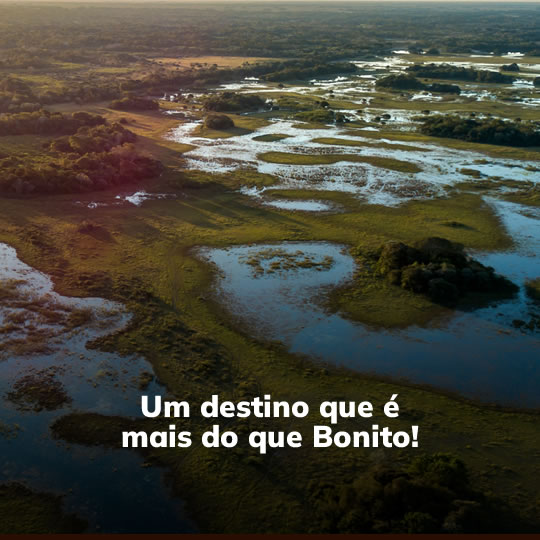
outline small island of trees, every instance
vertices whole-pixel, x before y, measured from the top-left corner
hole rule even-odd
[[[391,74],[377,80],[376,85],[379,88],[385,88],[399,90],[421,90],[430,91],[436,93],[443,93],[460,94],[461,90],[459,86],[451,84],[441,83],[425,84],[413,75],[409,74]]]
[[[243,94],[232,92],[221,92],[223,93],[210,94],[202,99],[203,107],[206,111],[223,112],[253,111],[263,109],[267,106],[265,101],[257,95],[253,94]]]
[[[495,71],[483,70],[477,70],[473,68],[469,68],[458,66],[454,66],[447,64],[436,64],[432,63],[427,65],[419,64],[413,65],[407,68],[407,71],[417,77],[438,79],[451,80],[459,80],[483,83],[511,83],[516,79],[512,76],[503,74]]]
[[[458,139],[471,142],[521,147],[540,146],[540,133],[535,125],[531,123],[506,121],[492,118],[485,119],[465,118],[455,115],[435,115],[423,118],[420,131],[426,135]]]

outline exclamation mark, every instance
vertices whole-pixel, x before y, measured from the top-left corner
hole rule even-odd
[[[412,439],[413,437],[412,447],[418,447],[418,426],[412,426]]]

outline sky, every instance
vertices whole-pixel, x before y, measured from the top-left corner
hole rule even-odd
[[[301,2],[312,3],[346,3],[379,2],[391,3],[395,2],[412,3],[426,2],[445,3],[501,3],[513,4],[522,3],[533,3],[540,4],[540,0],[85,0],[0,0],[0,3],[47,3],[51,4],[60,3],[98,4],[135,3],[143,3],[147,4],[156,3],[233,3],[274,3],[278,2],[293,3]]]

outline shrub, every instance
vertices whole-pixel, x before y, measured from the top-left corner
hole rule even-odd
[[[130,96],[115,100],[110,103],[109,107],[114,109],[126,111],[129,110],[159,110],[159,103],[154,100],[146,98],[133,96]]]
[[[413,75],[407,74],[392,74],[376,80],[376,86],[382,88],[388,88],[402,90],[423,90],[428,87]]]
[[[229,116],[221,114],[210,114],[205,117],[204,126],[209,129],[220,130],[225,130],[230,129],[234,127],[234,122]]]
[[[518,72],[521,70],[520,69],[517,63],[511,63],[513,64],[503,65],[501,66],[500,70],[503,71]]]
[[[416,458],[407,466],[398,468],[394,465],[373,465],[349,482],[339,484],[311,482],[311,500],[318,522],[315,527],[318,532],[335,533],[479,533],[511,531],[526,531],[532,528],[502,505],[471,486],[466,466],[461,460],[449,454],[439,453]]]
[[[518,288],[505,278],[496,274],[493,269],[485,266],[466,255],[463,246],[440,237],[429,237],[409,246],[400,242],[388,242],[381,247],[376,255],[375,269],[378,274],[384,276],[391,283],[418,294],[425,294],[434,302],[445,305],[455,304],[461,297],[470,292],[490,292],[500,294],[514,294]]]

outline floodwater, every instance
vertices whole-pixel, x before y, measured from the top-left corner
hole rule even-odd
[[[335,313],[327,313],[323,307],[326,290],[353,278],[354,262],[343,247],[325,243],[285,243],[273,246],[237,246],[226,249],[201,249],[199,255],[218,267],[217,295],[257,337],[281,340],[293,351],[356,370],[430,385],[486,402],[527,407],[540,407],[539,340],[532,333],[518,329],[513,322],[538,316],[538,308],[525,296],[524,281],[540,276],[539,212],[493,198],[486,198],[515,241],[515,249],[502,253],[475,253],[475,257],[520,285],[520,293],[513,298],[469,312],[459,312],[430,326],[391,331],[370,328]],[[503,181],[538,183],[538,163],[489,157],[479,153],[452,149],[434,144],[370,138],[368,132],[385,125],[399,131],[415,130],[415,117],[423,113],[404,109],[384,110],[371,105],[376,78],[405,70],[411,63],[405,51],[395,51],[395,56],[357,63],[359,75],[311,81],[308,85],[277,88],[261,81],[247,80],[221,88],[242,92],[307,94],[340,98],[363,109],[340,111],[357,124],[334,125],[314,130],[311,125],[276,117],[252,134],[212,140],[197,136],[198,121],[184,122],[169,134],[170,139],[195,146],[185,156],[189,168],[217,174],[248,168],[276,177],[277,184],[268,188],[242,187],[241,192],[259,201],[286,210],[341,211],[322,200],[279,200],[265,196],[266,189],[300,189],[347,192],[368,203],[392,206],[411,199],[423,199],[445,195],[447,187],[471,182],[471,172],[479,179],[493,179],[491,195],[508,191]],[[419,166],[421,172],[406,173],[346,160],[327,165],[271,164],[261,155],[268,152],[320,155],[344,154],[390,158]],[[495,100],[501,85],[459,83],[464,90],[460,96],[445,96],[443,100]],[[529,79],[536,67],[529,63],[511,89],[526,107],[538,105]],[[285,264],[279,262],[300,257],[298,251],[314,259],[333,258],[331,267]],[[432,102],[442,98],[426,91],[412,94],[408,99]],[[499,66],[470,60],[452,64],[494,70]],[[276,142],[260,141],[260,135],[287,135]],[[273,257],[267,253],[277,250]]]
[[[260,173],[275,176],[279,182],[271,189],[305,189],[325,191],[340,191],[354,194],[369,203],[395,205],[412,198],[426,198],[443,195],[446,187],[471,180],[461,169],[475,169],[481,176],[534,182],[538,181],[537,163],[514,160],[492,159],[486,160],[484,155],[478,153],[454,150],[433,144],[400,142],[388,139],[374,139],[363,136],[362,130],[352,130],[347,126],[330,126],[320,129],[313,129],[301,122],[278,119],[250,134],[220,139],[205,139],[197,135],[196,129],[201,123],[197,121],[182,123],[170,133],[169,137],[178,142],[193,145],[194,149],[184,154],[188,168],[211,173],[227,173],[243,168],[253,168]],[[299,154],[342,154],[388,158],[418,165],[422,170],[416,174],[399,172],[363,163],[344,161],[327,165],[302,165],[267,163],[259,157],[266,152],[277,152]],[[389,124],[410,124],[414,111],[387,110]],[[284,140],[269,142],[257,140],[262,135],[288,135]],[[372,117],[378,112],[366,107],[364,116]],[[325,144],[317,139],[333,139],[334,144]],[[352,141],[362,146],[349,146],[347,141]],[[253,190],[246,193],[257,196],[261,193]],[[378,147],[377,143],[383,143],[384,147]]]
[[[496,177],[503,180],[538,182],[537,163],[512,160],[485,160],[482,154],[446,148],[434,144],[410,143],[381,139],[385,146],[377,148],[374,140],[364,135],[369,131],[376,131],[382,126],[401,131],[417,130],[419,111],[403,109],[383,109],[371,106],[377,78],[393,73],[402,72],[413,63],[407,59],[407,51],[399,50],[392,56],[366,61],[353,61],[359,70],[358,74],[322,79],[314,79],[307,84],[280,88],[254,78],[220,86],[219,89],[244,93],[261,93],[269,98],[274,93],[302,94],[346,100],[351,108],[339,111],[357,127],[363,124],[364,129],[354,129],[347,123],[314,130],[306,123],[278,118],[270,119],[270,124],[249,134],[222,139],[206,139],[196,134],[201,120],[187,120],[169,133],[168,139],[195,147],[184,154],[188,168],[211,173],[227,173],[243,168],[252,168],[263,174],[273,175],[279,181],[272,189],[301,189],[347,192],[373,204],[396,205],[411,199],[434,197],[444,195],[446,187],[471,180],[461,169],[474,169],[484,178]],[[417,174],[404,173],[360,163],[343,161],[328,165],[302,165],[269,163],[259,157],[266,152],[280,152],[296,154],[346,154],[390,158],[418,165],[423,170]],[[501,85],[468,83],[460,81],[461,96],[436,95],[427,91],[409,94],[408,100],[431,103],[452,99],[458,104],[464,101],[497,100],[498,90],[506,88]],[[523,64],[519,77],[510,87],[516,100],[524,107],[536,107],[540,103],[531,80],[538,68],[537,64]],[[253,196],[261,203],[285,210],[315,211],[328,209],[322,201],[277,201],[266,198],[260,190],[244,187],[243,192]],[[471,58],[463,61],[439,61],[435,63],[495,70],[500,67],[496,64],[474,62]],[[288,135],[285,139],[273,142],[257,140],[262,135]],[[321,138],[336,139],[335,144],[320,143]],[[347,141],[359,144],[352,147]],[[357,105],[363,110],[353,110]]]
[[[152,368],[144,359],[133,356],[126,357],[85,348],[88,341],[123,328],[130,318],[121,305],[98,298],[68,298],[55,293],[50,278],[21,262],[14,249],[0,242],[0,284],[14,296],[3,299],[0,308],[0,324],[4,349],[0,356],[0,452],[2,459],[0,470],[0,483],[19,481],[34,489],[64,494],[64,509],[75,513],[89,522],[89,532],[127,533],[132,532],[194,532],[194,525],[186,518],[181,500],[172,498],[163,481],[163,470],[144,466],[144,459],[133,451],[69,445],[53,439],[50,428],[55,419],[70,412],[91,412],[140,418],[140,402],[139,375],[152,372]],[[8,395],[16,382],[27,376],[35,376],[41,385],[44,372],[51,374],[56,384],[61,386],[69,400],[49,410],[47,406],[34,408],[35,403],[14,402]],[[22,339],[28,344],[37,331],[43,334],[33,347],[22,350],[17,346],[17,340]],[[153,380],[144,392],[151,396],[164,393],[164,388]],[[74,312],[85,314],[81,324],[74,327],[67,324],[69,315]]]
[[[540,407],[540,340],[533,333],[525,333],[513,327],[513,319],[526,319],[539,311],[526,296],[523,287],[526,280],[540,276],[540,216],[538,211],[531,213],[520,205],[489,199],[516,242],[516,248],[505,253],[474,254],[483,264],[490,265],[520,286],[520,292],[516,297],[470,312],[456,312],[452,318],[429,327],[412,326],[403,330],[378,330],[349,320],[337,313],[328,314],[322,305],[328,288],[352,279],[354,268],[353,259],[342,246],[318,242],[233,247],[226,249],[201,249],[198,255],[219,268],[216,295],[256,337],[284,342],[290,351],[309,355],[322,361],[344,366],[360,372],[386,376],[395,379],[427,384],[485,402],[524,407]],[[293,267],[272,271],[272,264],[288,258],[284,253],[297,258],[308,256],[317,261],[331,256],[333,263],[330,268],[315,267],[311,268]],[[263,252],[262,271],[254,272],[251,261]]]

